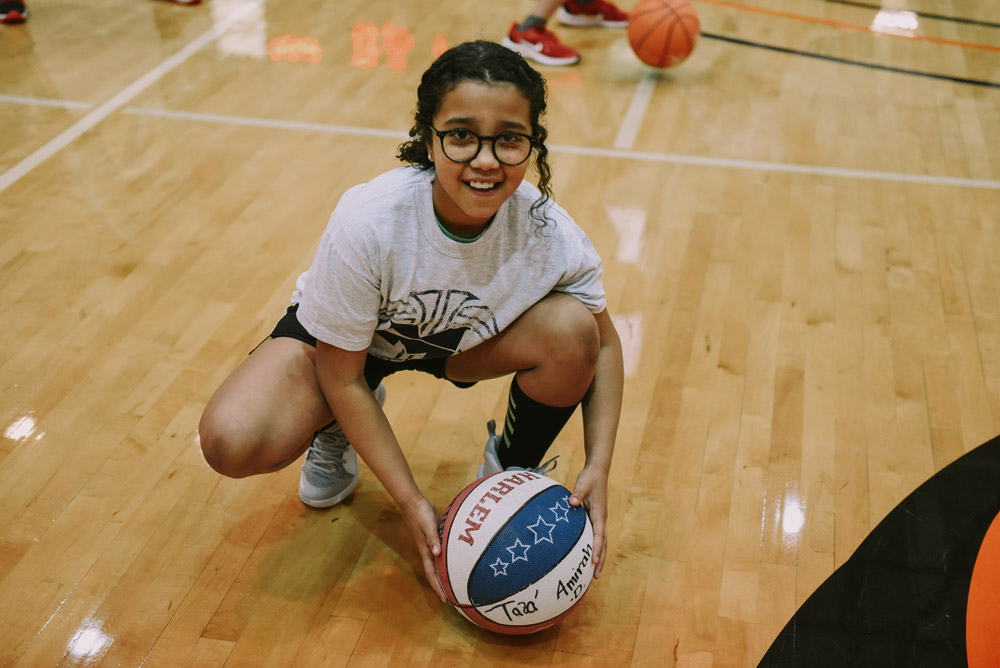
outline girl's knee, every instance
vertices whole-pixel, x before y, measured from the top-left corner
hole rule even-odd
[[[562,294],[553,294],[534,307],[539,308],[536,335],[540,348],[544,350],[544,354],[551,362],[583,368],[592,368],[596,366],[600,348],[600,335],[596,320],[588,308],[576,298]]]
[[[256,448],[245,436],[241,436],[238,430],[227,424],[217,416],[207,412],[203,414],[199,427],[199,440],[204,459],[213,470],[228,477],[241,478],[260,472],[252,455]]]

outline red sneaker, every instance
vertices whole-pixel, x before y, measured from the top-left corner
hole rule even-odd
[[[626,27],[628,23],[628,14],[610,2],[603,0],[593,0],[585,5],[579,5],[573,0],[569,0],[559,7],[557,14],[561,24],[580,27],[596,26],[614,28]]]
[[[560,42],[556,35],[547,29],[544,25],[531,28],[522,32],[518,30],[518,25],[515,21],[512,25],[508,36],[503,39],[503,45],[521,54],[524,58],[533,60],[545,65],[560,66],[571,65],[579,62],[580,56],[578,52]]]
[[[27,13],[24,2],[18,1],[2,1],[0,4],[0,23],[9,24],[21,23],[25,21],[27,17]]]

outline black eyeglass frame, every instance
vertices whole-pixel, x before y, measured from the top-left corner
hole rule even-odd
[[[518,166],[527,161],[536,145],[538,138],[527,134],[509,130],[493,136],[480,135],[466,128],[454,128],[446,130],[438,130],[432,126],[428,126],[438,137],[441,143],[442,150],[447,158],[453,162],[463,164],[471,162],[478,156],[482,149],[483,140],[489,140],[494,157],[499,163],[508,166]],[[529,140],[529,149],[523,160],[516,163],[509,163],[500,158],[496,150],[496,139],[503,135],[510,133],[525,138]],[[457,132],[466,132],[473,136],[477,139],[477,148],[470,158],[463,160],[456,160],[447,154],[443,141],[446,135]]]

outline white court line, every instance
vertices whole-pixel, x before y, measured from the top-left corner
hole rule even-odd
[[[775,172],[894,182],[915,183],[930,185],[964,187],[983,189],[1000,189],[1000,180],[975,179],[955,177],[819,166],[801,165],[786,163],[708,157],[612,149],[595,149],[587,147],[552,145],[550,150],[572,154],[643,161],[760,171]]]
[[[761,171],[920,184],[1000,190],[1000,181],[867,170],[709,157],[638,151],[614,148],[610,149],[556,144],[548,146],[551,152],[607,158],[757,171]],[[122,113],[208,122],[230,125],[311,131],[352,136],[369,136],[401,140],[407,138],[407,133],[352,126],[299,122],[213,114],[130,107]]]
[[[369,136],[402,140],[408,139],[408,134],[404,132],[349,126],[304,122],[277,120],[196,112],[189,112],[133,107],[122,110],[126,114],[139,115],[198,121],[221,124],[289,130],[297,130],[333,134],[356,136]]]
[[[41,106],[71,109],[87,109],[92,108],[93,104],[86,102],[56,99],[0,94],[0,102],[4,103],[17,104],[31,106]]]
[[[642,102],[646,94],[638,86],[613,149],[565,145],[549,145],[551,152],[639,161],[800,174],[883,181],[996,190],[1000,188],[1000,181],[818,166],[637,151],[619,147],[620,143],[633,144],[638,129],[636,118],[640,124],[649,101]],[[123,109],[122,113],[242,126],[305,131],[353,136],[367,136],[403,140],[408,136],[405,132],[341,125],[288,121],[237,116],[132,107]],[[89,103],[0,95],[0,102],[73,108],[88,108]],[[15,181],[9,175],[59,139],[61,135],[0,177],[0,192]],[[32,168],[64,146],[67,141],[34,164]],[[95,114],[91,114],[78,122],[78,126]],[[89,125],[87,129],[98,122],[100,118]],[[87,130],[81,130],[74,138]],[[157,78],[164,76],[165,70]],[[104,116],[115,110],[111,109]]]
[[[198,51],[222,34],[253,10],[259,9],[256,5],[247,4],[240,10],[236,11],[199,36],[128,86],[28,156],[0,175],[0,193],[78,138],[187,60]]]
[[[613,144],[615,149],[633,149],[635,142],[655,90],[656,82],[655,76],[646,71],[641,77],[637,83],[628,109]]]

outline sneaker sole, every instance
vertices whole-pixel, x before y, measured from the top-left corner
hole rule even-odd
[[[560,6],[557,12],[557,17],[560,24],[573,27],[591,27],[622,28],[627,27],[629,21],[609,21],[604,19],[603,15],[597,17],[578,15],[570,13]]]
[[[541,64],[553,66],[566,66],[575,64],[579,62],[580,56],[559,58],[544,55],[532,46],[520,44],[511,40],[509,37],[505,37],[502,42],[504,46],[520,54],[526,59],[533,60]]]
[[[22,13],[16,10],[12,11],[0,18],[0,23],[5,24],[14,24],[25,23],[27,16],[26,12]]]
[[[302,489],[300,485],[299,492],[300,500],[307,506],[318,509],[323,509],[331,507],[340,503],[350,495],[356,487],[359,477],[355,477],[351,485],[339,494],[331,498],[325,499],[313,499],[305,497]]]

